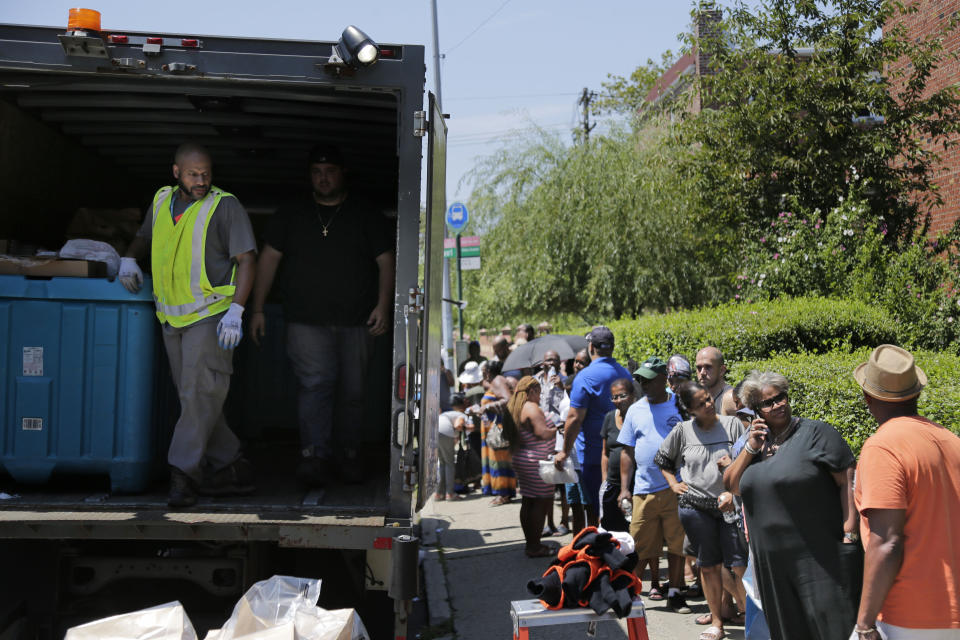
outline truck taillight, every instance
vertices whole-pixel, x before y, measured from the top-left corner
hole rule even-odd
[[[395,58],[396,54],[395,50],[390,48],[380,48],[380,59],[386,58],[390,59]]]
[[[181,39],[181,46],[186,47],[195,48],[199,47],[199,41],[196,39]]]
[[[163,38],[159,37],[150,37],[146,38],[146,44],[157,45],[162,45],[163,43]]]
[[[406,398],[406,387],[407,383],[406,376],[407,372],[406,365],[400,365],[397,370],[396,383],[396,399],[402,401]]]
[[[101,15],[99,11],[83,8],[70,8],[68,16],[68,31],[80,30],[97,31],[101,31]]]
[[[124,35],[109,35],[107,38],[108,42],[115,44],[128,44],[129,40],[128,36]]]
[[[374,539],[373,549],[388,550],[392,549],[392,537],[378,537]]]

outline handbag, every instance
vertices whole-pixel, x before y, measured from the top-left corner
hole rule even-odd
[[[487,446],[488,446],[494,449],[505,449],[510,448],[511,444],[504,434],[503,426],[501,423],[491,422],[485,438]]]
[[[461,433],[459,447],[456,453],[455,466],[455,481],[460,484],[465,486],[478,481],[481,477],[482,465],[481,458],[478,452],[469,447],[469,441],[464,434]]]
[[[575,483],[578,482],[578,477],[571,457],[567,457],[564,462],[562,471],[557,469],[554,463],[554,457],[550,456],[548,459],[538,461],[538,467],[539,475],[544,482],[549,485]]]

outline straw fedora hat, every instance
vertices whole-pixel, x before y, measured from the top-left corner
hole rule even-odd
[[[879,346],[872,352],[868,361],[858,366],[854,371],[854,378],[866,394],[881,400],[891,402],[900,402],[916,397],[927,383],[927,377],[923,370],[916,366],[912,354],[898,346],[885,344]]]

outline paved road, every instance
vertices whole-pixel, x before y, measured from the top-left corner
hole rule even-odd
[[[474,494],[463,500],[435,502],[431,499],[421,512],[423,536],[426,544],[425,572],[432,625],[441,622],[449,610],[453,623],[453,633],[442,636],[462,640],[494,640],[511,638],[512,633],[509,612],[509,601],[530,598],[525,587],[527,581],[542,574],[549,564],[549,559],[530,559],[523,554],[523,538],[519,523],[519,499],[512,504],[494,507],[488,505],[491,499]],[[688,601],[694,614],[684,615],[671,613],[662,602],[651,602],[644,597],[650,640],[695,640],[704,627],[694,625],[694,617],[708,610],[703,599]],[[575,639],[586,638],[584,625],[568,625],[563,628],[556,627],[531,630],[531,638]],[[626,626],[621,622],[599,624],[596,637],[603,639],[627,639]],[[743,627],[727,626],[727,638],[743,640]],[[570,542],[571,535],[550,539],[560,544]]]

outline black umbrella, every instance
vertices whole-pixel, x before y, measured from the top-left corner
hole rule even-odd
[[[584,337],[569,335],[548,334],[517,346],[503,363],[503,371],[531,368],[542,363],[545,353],[549,351],[556,351],[561,360],[566,360],[574,357],[577,351],[586,347],[587,342]]]

